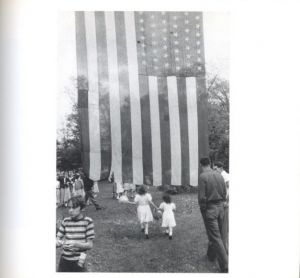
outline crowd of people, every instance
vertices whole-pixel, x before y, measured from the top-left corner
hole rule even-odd
[[[58,205],[68,207],[70,216],[63,220],[57,232],[57,236],[56,247],[63,247],[63,250],[58,269],[59,272],[79,272],[86,271],[84,263],[86,255],[85,252],[93,247],[93,240],[95,236],[93,220],[87,216],[83,216],[82,212],[89,200],[95,206],[97,210],[101,208],[95,199],[95,191],[100,190],[95,187],[95,183],[91,180],[82,172],[71,171],[71,172],[58,173],[57,198]],[[228,272],[228,213],[229,191],[229,174],[224,170],[222,162],[216,162],[212,170],[210,160],[207,156],[199,160],[203,171],[199,174],[198,195],[198,202],[205,226],[208,240],[207,258],[212,261],[217,260],[221,272],[225,273]],[[170,240],[173,238],[173,230],[176,225],[174,212],[176,207],[169,194],[164,193],[162,197],[162,203],[158,206],[153,202],[151,194],[147,192],[147,186],[143,185],[136,186],[132,184],[114,183],[113,171],[109,177],[109,181],[113,183],[113,197],[124,203],[132,204],[137,206],[137,215],[141,230],[145,234],[145,238],[149,240],[149,225],[153,220],[153,214],[151,208],[153,206],[156,213],[162,217],[162,225],[164,232]]]
[[[91,203],[95,206],[97,210],[101,209],[100,205],[96,202],[95,198],[99,192],[98,183],[92,181],[84,174],[82,170],[72,170],[68,171],[57,171],[56,192],[56,207],[67,207],[69,201],[72,197],[76,196],[80,196],[84,199],[86,204],[88,205]]]

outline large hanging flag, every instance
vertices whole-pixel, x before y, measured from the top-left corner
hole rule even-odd
[[[95,181],[106,178],[112,169],[115,181],[139,184],[147,184],[198,185],[199,158],[208,154],[207,101],[205,78],[202,12],[75,12],[78,85],[78,100],[80,115],[84,171]]]

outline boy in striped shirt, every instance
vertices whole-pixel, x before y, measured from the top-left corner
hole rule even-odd
[[[89,217],[83,216],[82,209],[86,206],[82,196],[74,196],[68,201],[68,205],[70,217],[65,218],[62,222],[57,232],[56,247],[62,247],[63,251],[60,260],[58,268],[58,272],[86,272],[86,269],[84,265],[84,261],[86,256],[85,252],[93,247],[93,240],[95,236],[93,220]]]

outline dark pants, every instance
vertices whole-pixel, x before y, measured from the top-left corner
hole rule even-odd
[[[228,271],[228,257],[224,242],[223,241],[223,236],[222,231],[223,233],[224,213],[224,203],[219,204],[213,204],[207,205],[206,210],[203,210],[202,213],[203,218],[207,233],[208,238],[209,240],[209,244],[208,248],[207,255],[212,257],[215,255],[218,261],[221,271]]]
[[[69,261],[61,257],[60,260],[57,272],[87,272],[87,271],[85,267],[81,267],[78,265],[78,261]]]
[[[85,191],[85,204],[88,200],[89,198],[90,200],[96,208],[96,209],[100,208],[100,206],[95,199],[94,194],[92,190],[88,191]]]

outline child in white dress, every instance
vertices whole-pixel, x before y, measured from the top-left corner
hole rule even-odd
[[[146,239],[149,239],[148,227],[149,223],[153,221],[153,217],[152,212],[150,206],[150,204],[156,208],[157,209],[158,209],[156,205],[152,202],[152,198],[151,194],[147,193],[146,189],[144,186],[140,186],[135,197],[133,202],[128,201],[128,203],[137,205],[137,214],[139,221],[141,225],[141,229],[145,234]]]
[[[171,240],[172,239],[173,229],[176,225],[174,213],[173,211],[177,209],[176,208],[175,204],[171,202],[171,198],[170,195],[166,194],[163,195],[163,200],[164,202],[160,204],[159,209],[159,210],[163,211],[162,218],[162,227],[165,228],[166,228],[165,233],[169,235],[169,239]]]

